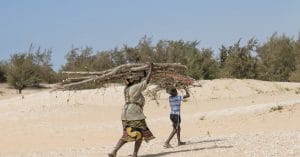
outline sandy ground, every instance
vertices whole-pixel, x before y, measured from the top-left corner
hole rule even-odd
[[[253,80],[221,79],[222,80],[202,81],[196,82],[203,86],[190,88],[191,96],[188,101],[182,104],[182,139],[188,143],[181,147],[176,146],[176,138],[170,142],[175,147],[165,150],[162,145],[172,129],[169,117],[168,95],[163,91],[159,94],[158,103],[147,96],[146,107],[144,108],[148,125],[156,138],[148,143],[143,143],[140,152],[140,157],[213,157],[217,156],[232,157],[259,157],[263,156],[270,157],[292,157],[300,156],[300,83],[288,83],[268,82]],[[124,87],[116,85],[103,89],[76,91],[62,91],[50,92],[50,89],[34,90],[25,90],[23,95],[18,95],[15,90],[9,89],[6,85],[0,84],[0,157],[55,157],[59,156],[66,157],[105,157],[112,149],[121,135],[122,131],[120,119],[120,113],[124,101],[122,93]],[[128,143],[119,151],[118,156],[129,156],[133,150],[133,143]],[[278,110],[278,106],[284,109]]]

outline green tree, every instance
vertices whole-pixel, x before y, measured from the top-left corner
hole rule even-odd
[[[169,46],[167,41],[160,40],[156,45],[153,50],[153,59],[155,62],[162,63],[166,63],[168,60],[168,52]]]
[[[72,48],[68,53],[66,56],[67,62],[63,67],[62,65],[62,70],[67,71],[83,71],[92,70],[94,65],[90,63],[92,63],[94,62],[95,56],[93,55],[93,51],[91,47],[87,47],[83,49],[76,48]]]
[[[168,46],[167,50],[168,58],[167,62],[174,63],[180,63],[186,65],[189,61],[195,54],[199,53],[199,49],[196,47],[200,44],[199,43],[198,41],[185,42],[182,40],[178,40],[180,41],[168,41]]]
[[[214,79],[217,77],[218,69],[218,65],[217,61],[213,58],[213,51],[210,49],[201,49],[201,51],[200,51],[189,58],[189,61],[187,65],[189,67],[188,70],[188,75],[195,79]]]
[[[77,62],[79,54],[78,53],[78,48],[72,48],[67,54],[65,57],[67,61],[65,65],[62,66],[62,70],[65,71],[76,71],[78,68]]]
[[[44,82],[48,83],[52,83],[57,82],[57,76],[56,72],[52,69],[51,58],[52,54],[52,50],[50,49],[46,49],[42,51],[41,48],[39,48],[34,52],[28,54],[31,55],[32,55],[33,60],[33,64],[37,67],[36,72],[35,72],[40,79]]]
[[[142,62],[141,57],[141,53],[140,55],[137,49],[138,48],[129,47],[126,45],[124,45],[124,50],[127,62],[130,63],[140,63]]]
[[[3,61],[0,61],[0,82],[5,82],[6,81],[6,77],[8,65],[7,62]]]
[[[126,57],[124,51],[120,50],[119,51],[116,47],[112,52],[111,50],[111,57],[112,63],[114,67],[117,66],[124,64],[127,62],[126,59]]]
[[[295,44],[294,51],[294,52],[296,56],[296,67],[295,71],[292,72],[289,78],[289,81],[300,82],[300,34],[299,32],[298,39]]]
[[[112,53],[108,51],[107,52],[103,51],[105,52],[99,52],[94,56],[95,58],[93,64],[93,69],[98,70],[96,71],[100,71],[112,68],[114,64],[113,65]]]
[[[275,32],[268,41],[261,46],[258,47],[257,52],[259,59],[259,73],[258,78],[260,79],[272,81],[288,81],[289,78],[291,73],[295,70],[296,64],[296,54],[294,51],[294,41],[290,38],[286,36],[283,34],[282,36],[278,36]]]
[[[240,40],[233,45],[227,48],[223,46],[220,50],[220,71],[219,75],[220,77],[239,78],[256,78],[256,74],[257,62],[256,58],[253,54],[258,41],[254,40],[253,38],[248,41],[247,45],[243,46],[240,45]]]
[[[33,61],[34,61],[34,58],[31,56],[33,55],[21,54],[14,54],[11,56],[10,63],[8,69],[8,75],[7,80],[8,78],[8,83],[19,91],[19,94],[21,94],[22,90],[27,87],[33,86],[37,84],[41,81],[38,77],[36,73],[37,68]]]
[[[19,90],[20,94],[22,90],[27,87],[39,87],[41,82],[50,83],[52,83],[58,81],[56,72],[52,69],[51,60],[52,50],[50,49],[41,50],[40,46],[39,48],[35,50],[31,44],[29,50],[27,53],[19,53],[11,55],[11,57],[7,67],[7,79],[9,84]]]
[[[154,60],[153,54],[154,54],[153,52],[154,48],[155,47],[151,46],[152,40],[146,36],[144,36],[139,42],[137,46],[136,47],[137,53],[139,54],[140,58],[140,62],[153,62]]]
[[[229,52],[225,46],[223,44],[219,50],[220,52],[220,66],[221,68],[224,67],[227,57],[229,54],[228,55]]]
[[[154,61],[163,62],[176,63],[180,63],[187,66],[188,67],[187,74],[192,77],[196,79],[212,79],[216,78],[218,70],[218,65],[217,61],[213,58],[213,51],[210,49],[198,49],[199,43],[198,41],[190,41],[186,42],[182,40],[175,41],[171,40],[167,40],[165,41],[159,41],[154,50],[154,56],[153,54]]]

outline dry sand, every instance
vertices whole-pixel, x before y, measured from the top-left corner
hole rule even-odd
[[[146,122],[156,138],[148,143],[143,143],[140,152],[140,157],[214,157],[218,156],[231,157],[250,157],[257,156],[279,157],[300,156],[300,83],[283,83],[252,80],[222,79],[209,81],[198,81],[203,86],[190,88],[191,96],[188,101],[182,104],[182,139],[189,144],[177,148],[175,138],[170,142],[175,147],[165,150],[162,145],[172,129],[169,117],[168,95],[163,91],[159,94],[158,103],[148,97],[144,109],[147,117]],[[0,84],[0,157],[55,157],[59,156],[66,157],[105,157],[112,149],[121,135],[122,131],[120,119],[120,113],[124,101],[122,93],[124,86],[112,85],[108,88],[102,89],[75,91],[64,91],[50,92],[50,89],[36,90],[25,90],[23,95],[18,95],[15,90],[9,89],[6,85]],[[133,143],[129,143],[120,150],[118,156],[129,156],[133,150]],[[279,106],[284,108],[280,110],[276,110]]]

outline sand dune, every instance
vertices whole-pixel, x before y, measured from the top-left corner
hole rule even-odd
[[[145,110],[146,120],[156,139],[142,145],[139,156],[146,157],[176,157],[187,156],[192,157],[239,156],[300,156],[300,83],[267,82],[255,80],[221,79],[212,81],[204,80],[197,82],[202,87],[194,87],[190,89],[192,97],[182,105],[182,138],[189,143],[183,146],[165,149],[161,146],[171,130],[171,125],[169,119],[169,109],[167,99],[168,95],[163,91],[159,92],[158,103],[147,96]],[[123,86],[117,85],[112,85],[108,88],[102,89],[75,91],[62,91],[50,92],[51,89],[35,90],[25,90],[23,95],[17,95],[14,90],[10,89],[5,85],[0,85],[0,140],[0,156],[11,157],[38,157],[42,156],[87,157],[104,157],[114,146],[121,134],[120,112],[124,101],[123,96]],[[119,156],[127,156],[133,151],[133,142],[124,146],[119,152]],[[171,144],[175,146],[176,140],[174,139]]]

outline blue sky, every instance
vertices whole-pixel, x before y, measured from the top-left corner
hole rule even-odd
[[[65,63],[65,56],[72,47],[81,47],[90,46],[97,50],[109,50],[126,44],[130,46],[135,46],[144,35],[150,36],[155,44],[159,39],[177,40],[183,40],[187,41],[196,40],[200,41],[200,47],[211,48],[217,51],[222,44],[226,46],[235,43],[240,37],[244,42],[252,37],[256,38],[261,42],[266,41],[274,32],[283,33],[296,39],[300,30],[300,0],[188,0],[74,0],[0,0],[0,60],[9,59],[10,55],[14,53],[23,52],[27,51],[31,42],[36,47],[40,46],[44,49],[52,48],[53,52],[52,60],[54,69],[59,69],[61,65]]]

